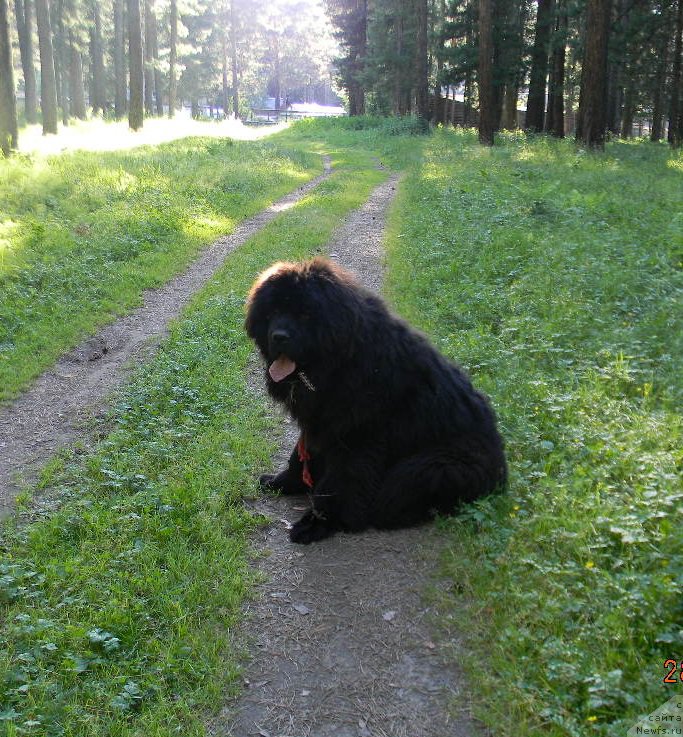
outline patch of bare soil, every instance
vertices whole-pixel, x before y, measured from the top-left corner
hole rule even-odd
[[[31,388],[13,402],[0,408],[0,518],[12,509],[16,495],[22,484],[31,479],[36,470],[61,448],[86,435],[84,423],[103,409],[108,395],[126,379],[132,367],[149,359],[167,333],[170,321],[177,317],[191,298],[210,278],[229,254],[270,221],[280,212],[292,206],[331,173],[329,157],[324,157],[325,172],[254,216],[240,223],[230,235],[221,238],[205,249],[186,271],[160,288],[144,292],[142,306],[112,323],[61,358],[53,368],[39,377]]]
[[[462,681],[457,662],[458,644],[440,641],[435,632],[438,613],[425,599],[425,591],[435,584],[434,574],[443,541],[432,526],[396,531],[369,531],[359,534],[340,534],[307,547],[290,544],[286,528],[304,512],[307,500],[263,495],[252,506],[270,520],[253,541],[257,564],[265,579],[256,598],[247,605],[247,622],[241,636],[250,655],[244,671],[244,693],[233,703],[229,703],[208,727],[212,735],[243,737],[460,737],[483,734],[464,709],[456,716],[449,704],[460,691]],[[357,274],[367,286],[379,290],[382,278],[382,242],[385,214],[398,186],[398,176],[392,176],[376,190],[365,205],[350,216],[328,247],[330,255]],[[284,466],[298,434],[294,423],[283,417],[285,433],[274,467]],[[262,369],[255,359],[249,385],[262,392]]]

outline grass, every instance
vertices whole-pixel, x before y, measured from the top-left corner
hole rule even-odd
[[[282,186],[311,175],[321,151],[332,151],[338,171],[324,185],[241,247],[189,307],[154,362],[120,395],[95,450],[61,455],[46,466],[41,484],[58,489],[60,508],[25,526],[7,522],[0,584],[0,735],[203,735],[203,719],[236,684],[237,664],[232,632],[251,581],[245,558],[246,535],[256,522],[243,510],[242,497],[256,491],[251,478],[268,464],[272,419],[244,384],[250,348],[242,332],[243,298],[255,273],[277,258],[299,258],[322,248],[336,224],[385,176],[377,162],[408,169],[389,222],[387,295],[401,313],[428,332],[441,349],[464,365],[497,407],[510,458],[510,493],[473,506],[460,518],[441,521],[449,539],[442,573],[453,585],[442,605],[445,627],[467,638],[468,675],[478,717],[502,737],[623,735],[636,720],[681,690],[663,684],[665,659],[683,660],[683,421],[679,410],[683,403],[683,215],[679,198],[683,159],[662,145],[614,143],[600,157],[577,151],[571,143],[502,135],[495,149],[480,148],[473,132],[440,131],[419,139],[393,120],[306,121],[265,144],[231,145],[199,140],[111,156],[119,168],[105,194],[82,179],[74,205],[78,155],[42,162],[16,161],[7,170],[49,224],[80,222],[74,213],[99,196],[93,219],[111,217],[111,233],[134,232],[151,208],[129,212],[137,197],[184,218],[172,260],[189,259],[212,230],[200,218],[235,217],[229,194],[246,191],[273,156],[280,162]],[[99,256],[106,242],[32,244],[17,214],[3,221],[1,238],[25,245],[5,263],[14,279],[40,265],[33,293],[39,303],[45,285],[72,284],[51,302],[57,316],[75,295],[146,264],[146,249],[118,266]],[[141,184],[154,157],[168,160],[174,184],[156,194]],[[30,325],[34,302],[15,294],[9,314]],[[127,201],[113,196],[131,178],[136,182]],[[70,256],[74,271],[58,271]],[[150,250],[167,248],[165,235]],[[111,310],[128,309],[132,296]]]
[[[363,152],[333,154],[336,173],[295,207],[282,214],[235,252],[179,319],[157,358],[122,392],[101,430],[105,437],[92,452],[64,455],[47,465],[41,483],[59,490],[60,508],[27,525],[6,524],[0,580],[0,733],[107,737],[204,734],[204,716],[217,710],[235,685],[238,667],[232,632],[252,578],[246,563],[246,535],[256,522],[243,508],[243,497],[255,492],[254,476],[269,465],[273,421],[264,404],[246,386],[247,363],[252,350],[242,328],[244,297],[254,276],[276,258],[302,258],[323,247],[346,213],[362,202],[385,176]]]
[[[49,158],[20,156],[0,161],[0,401],[13,397],[66,350],[107,321],[139,304],[143,289],[161,285],[187,265],[202,247],[221,234],[232,232],[236,224],[319,172],[322,164],[316,154],[270,142],[234,142],[229,139],[191,138],[155,147],[142,147],[124,152],[78,152]]]
[[[509,495],[473,506],[463,517],[443,522],[451,537],[443,566],[454,590],[445,607],[447,624],[470,639],[469,675],[479,717],[499,735],[624,735],[640,715],[649,713],[682,688],[663,685],[665,659],[683,660],[683,353],[683,215],[680,198],[683,158],[665,147],[639,143],[611,143],[604,156],[589,155],[564,142],[509,136],[492,150],[479,147],[472,132],[441,132],[428,141],[424,164],[411,170],[390,221],[388,293],[400,311],[431,334],[443,350],[468,368],[477,384],[493,398],[506,439],[512,475]]]

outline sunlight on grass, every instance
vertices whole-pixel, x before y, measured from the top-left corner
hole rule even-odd
[[[320,157],[293,145],[283,146],[273,141],[241,141],[204,137],[115,151],[74,151],[55,156],[18,156],[0,162],[0,222],[4,223],[0,238],[9,243],[0,254],[0,401],[12,396],[62,352],[106,320],[135,306],[143,289],[158,286],[183,269],[206,243],[233,230],[236,223],[264,208],[318,173],[322,167]],[[113,128],[100,122],[99,128],[107,132]]]
[[[228,120],[217,122],[194,120],[180,113],[176,119],[152,118],[146,120],[142,129],[136,132],[130,130],[127,121],[104,121],[98,118],[83,122],[79,121],[72,122],[68,127],[61,126],[58,135],[43,136],[41,125],[32,125],[22,129],[19,140],[19,150],[26,153],[54,154],[69,150],[106,151],[123,150],[145,145],[154,145],[191,136],[223,138],[232,138],[238,140],[257,140],[271,135],[285,128],[287,124],[267,126],[245,126],[240,121]]]
[[[0,223],[0,272],[9,265],[11,256],[14,249],[14,245],[13,238],[19,225],[18,223],[12,220],[6,220]]]
[[[482,502],[443,524],[451,535],[445,566],[456,593],[444,609],[445,625],[469,643],[468,663],[477,716],[503,736],[602,737],[625,733],[637,718],[665,700],[660,673],[664,661],[683,646],[681,595],[683,590],[682,479],[683,334],[680,305],[683,290],[680,239],[682,211],[676,154],[662,146],[609,144],[604,155],[582,153],[569,141],[502,139],[484,162],[476,142],[459,132],[443,131],[430,139],[423,165],[410,172],[390,219],[388,291],[403,314],[421,324],[446,352],[472,372],[476,384],[491,396],[500,418],[510,464],[509,494]]]

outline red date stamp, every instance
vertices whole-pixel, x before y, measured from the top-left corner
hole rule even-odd
[[[683,683],[683,660],[678,661],[674,659],[667,659],[664,663],[664,669],[668,672],[663,681],[664,684],[672,684]]]

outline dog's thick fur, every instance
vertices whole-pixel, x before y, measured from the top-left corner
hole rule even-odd
[[[266,379],[269,393],[285,406],[299,425],[308,460],[302,461],[301,446],[294,449],[287,469],[276,475],[260,477],[262,486],[288,494],[310,494],[312,507],[290,531],[292,541],[306,544],[326,537],[338,530],[359,531],[368,527],[389,528],[408,526],[427,519],[434,513],[452,514],[462,502],[470,502],[505,485],[506,462],[493,411],[485,397],[476,390],[462,370],[441,355],[423,336],[389,311],[380,298],[362,286],[347,272],[324,258],[302,263],[277,263],[261,275],[252,287],[247,304],[246,330],[259,348],[267,364]],[[304,474],[313,482],[304,483]]]

